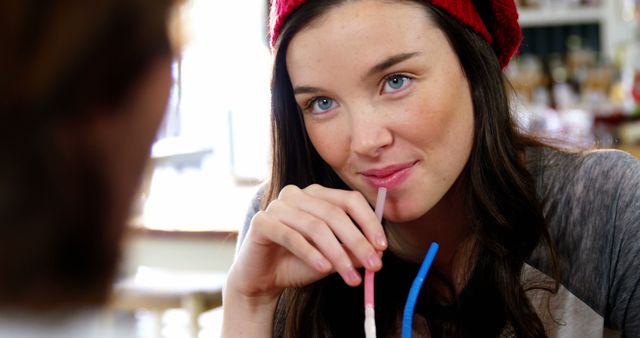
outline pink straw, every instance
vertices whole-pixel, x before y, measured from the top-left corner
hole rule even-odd
[[[370,305],[374,306],[374,271],[365,270],[365,282],[364,286],[365,290],[365,306]],[[379,221],[381,221],[383,213],[387,189],[382,187],[378,190],[375,208],[375,213]]]
[[[379,221],[382,221],[382,216],[383,216],[385,200],[386,198],[387,188],[384,187],[380,187],[378,191],[375,209],[375,213]]]
[[[375,337],[374,294],[374,272],[369,270],[365,270],[364,286],[365,310],[365,328],[366,338],[371,338]],[[381,186],[378,191],[375,208],[375,213],[379,221],[382,221],[382,217],[383,213],[387,189]]]
[[[365,306],[369,305],[374,306],[374,277],[375,273],[373,271],[367,270],[365,272],[365,279],[364,283],[365,293]]]

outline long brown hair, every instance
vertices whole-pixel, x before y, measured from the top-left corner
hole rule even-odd
[[[106,301],[118,266],[123,224],[107,224],[111,188],[102,173],[100,156],[79,138],[77,129],[60,126],[79,125],[90,114],[116,113],[120,104],[124,103],[133,86],[155,62],[173,54],[167,26],[172,0],[43,0],[3,0],[0,4],[0,109],[0,193],[0,306],[36,310],[96,305]],[[73,151],[63,150],[59,141],[61,132],[75,143]]]
[[[477,259],[464,288],[450,304],[441,304],[437,296],[428,296],[436,290],[429,290],[416,311],[424,316],[428,329],[433,337],[495,337],[507,331],[518,337],[546,337],[544,327],[527,297],[520,277],[525,261],[539,244],[545,246],[555,271],[556,261],[540,202],[537,197],[533,178],[525,166],[525,152],[527,147],[543,146],[518,132],[511,117],[506,80],[494,52],[485,40],[427,2],[416,1],[424,6],[426,13],[446,35],[457,56],[469,83],[474,109],[475,137],[472,152],[460,178],[465,188],[465,212],[471,231],[477,239],[474,253]],[[272,128],[273,154],[272,175],[263,200],[263,207],[273,200],[285,185],[294,184],[303,187],[313,183],[336,188],[348,188],[316,152],[308,137],[294,97],[286,66],[286,52],[292,37],[302,28],[344,0],[318,1],[309,0],[293,13],[283,27],[275,48],[275,60],[272,81]],[[333,275],[304,288],[285,290],[279,301],[273,335],[279,337],[312,337],[363,336],[361,291],[347,288]],[[400,313],[406,295],[389,290],[407,290],[418,267],[385,253],[384,268],[376,277],[376,283],[391,295],[376,295],[376,313]],[[397,318],[377,317],[379,336],[386,336],[397,330]],[[445,278],[440,272],[434,271],[432,278]],[[551,292],[555,287],[546,287]]]

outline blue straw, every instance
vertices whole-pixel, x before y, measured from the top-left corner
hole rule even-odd
[[[402,325],[402,338],[411,338],[412,332],[412,322],[415,305],[423,283],[431,266],[439,247],[437,243],[433,242],[430,246],[416,277],[413,282],[404,309]]]

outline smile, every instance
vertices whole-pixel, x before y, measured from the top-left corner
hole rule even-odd
[[[390,166],[380,169],[374,169],[365,171],[361,173],[370,184],[377,188],[384,187],[390,190],[395,188],[403,183],[409,176],[417,161],[413,162]]]

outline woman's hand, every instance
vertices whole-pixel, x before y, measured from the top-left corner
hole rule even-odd
[[[284,288],[304,286],[320,279],[333,272],[338,272],[347,284],[353,286],[360,285],[362,278],[355,268],[363,266],[375,272],[381,268],[380,252],[386,249],[387,242],[383,229],[374,212],[362,194],[358,192],[326,188],[319,185],[312,185],[303,189],[293,186],[283,188],[277,199],[271,202],[265,210],[257,213],[253,218],[249,229],[228,275],[223,297],[224,308],[222,337],[271,337],[274,311],[278,297]]]
[[[293,186],[283,188],[276,200],[272,201],[264,211],[259,212],[253,217],[251,226],[229,273],[227,287],[232,289],[235,294],[250,298],[275,300],[284,288],[305,286],[337,271],[348,285],[355,286],[360,284],[362,279],[355,268],[363,266],[375,272],[381,268],[380,252],[386,249],[387,243],[383,229],[370,205],[360,192],[326,188],[319,185],[312,185],[303,189]]]

